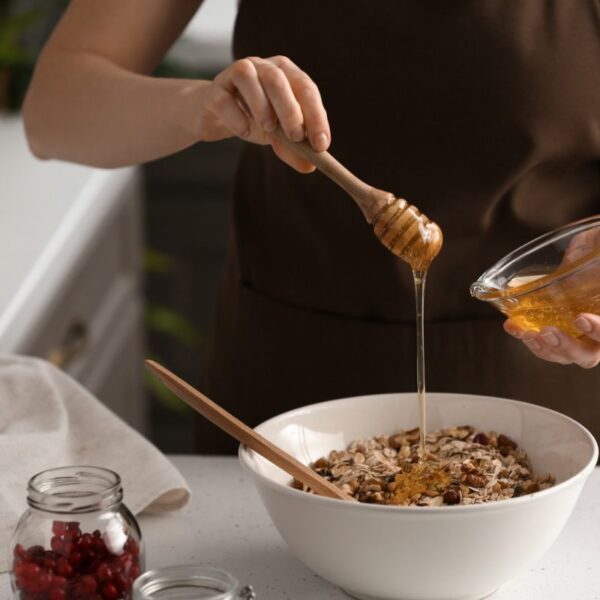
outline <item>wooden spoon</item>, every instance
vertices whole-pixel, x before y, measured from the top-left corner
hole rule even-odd
[[[375,234],[384,246],[397,256],[409,263],[414,271],[426,271],[432,261],[438,255],[443,243],[443,235],[438,225],[431,221],[414,206],[388,192],[374,188],[359,179],[327,152],[316,152],[308,141],[292,142],[279,127],[272,134],[288,148],[316,166],[316,168],[336,183],[352,197],[361,209],[368,222],[373,226]]]
[[[146,364],[162,381],[172,392],[202,415],[241,443],[247,446],[310,488],[316,493],[327,497],[345,500],[353,500],[352,497],[280,448],[275,445],[204,395],[161,365],[151,360],[145,360]]]

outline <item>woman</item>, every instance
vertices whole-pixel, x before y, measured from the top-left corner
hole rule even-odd
[[[428,285],[426,338],[429,389],[489,394],[536,402],[567,412],[600,435],[600,402],[594,402],[600,383],[599,370],[557,366],[552,362],[592,367],[600,360],[600,316],[584,315],[578,323],[586,337],[576,342],[555,329],[537,335],[504,325],[523,345],[505,335],[494,310],[468,297],[468,284],[504,254],[532,237],[573,220],[600,212],[600,5],[596,0],[518,1],[493,0],[352,2],[309,0],[297,4],[278,0],[241,0],[234,41],[235,62],[212,81],[164,80],[148,76],[198,8],[200,0],[108,0],[102,3],[73,0],[40,59],[24,110],[30,145],[37,156],[111,167],[147,161],[194,144],[238,135],[247,141],[238,171],[228,266],[221,290],[204,390],[251,424],[292,407],[330,398],[367,393],[415,390],[414,290],[410,271],[381,246],[351,200],[320,174],[307,175],[313,167],[282,147],[269,135],[278,123],[292,141],[306,138],[318,152],[328,148],[365,181],[408,198],[444,229],[446,245],[431,269]],[[200,450],[223,451],[234,446],[207,424],[200,439]]]

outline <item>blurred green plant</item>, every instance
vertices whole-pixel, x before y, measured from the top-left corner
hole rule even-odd
[[[189,319],[168,307],[159,304],[147,303],[145,310],[145,324],[148,331],[165,335],[191,350],[197,351],[201,348],[203,341],[201,333]],[[147,370],[145,370],[145,382],[148,389],[162,405],[174,412],[181,414],[190,413],[191,409]],[[171,274],[176,266],[176,260],[168,254],[152,249],[146,249],[144,253],[144,265],[146,273],[165,275]],[[164,364],[160,356],[152,354],[151,358],[159,363]]]
[[[34,4],[34,8],[23,8],[20,2],[13,0],[0,0],[0,109],[19,110],[21,106],[32,75],[37,58],[42,47],[57,21],[68,5],[68,0],[35,0],[27,2],[28,7]]]
[[[42,13],[40,9],[36,8],[16,13],[12,7],[13,3],[6,0],[0,0],[0,67],[5,68],[29,64],[34,60],[33,54],[24,47],[22,43],[22,37],[29,27],[38,21]]]

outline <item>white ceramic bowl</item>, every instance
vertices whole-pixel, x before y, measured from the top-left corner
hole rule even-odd
[[[509,435],[528,451],[535,470],[539,473],[551,472],[557,476],[557,486],[532,495],[481,505],[430,507],[393,507],[362,504],[325,498],[291,489],[288,475],[250,450],[240,447],[240,463],[252,477],[274,524],[294,554],[312,570],[357,598],[375,600],[467,600],[484,598],[504,583],[530,567],[553,543],[563,528],[597,459],[599,446],[589,432],[575,421],[559,413],[530,404],[484,396],[430,393],[428,397],[429,430],[468,424],[485,431],[492,430]],[[415,427],[419,420],[415,394],[388,394],[350,398],[316,404],[278,415],[255,429],[306,464],[336,449],[343,449],[353,439]]]

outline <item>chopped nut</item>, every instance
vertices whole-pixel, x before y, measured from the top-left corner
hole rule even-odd
[[[354,464],[363,464],[365,461],[365,456],[361,452],[357,452],[352,456],[352,460]]]
[[[313,464],[313,469],[317,470],[318,469],[327,469],[329,466],[329,462],[324,458],[320,458]]]
[[[472,473],[471,473],[466,476],[466,483],[473,487],[482,488],[486,486],[486,477]]]

